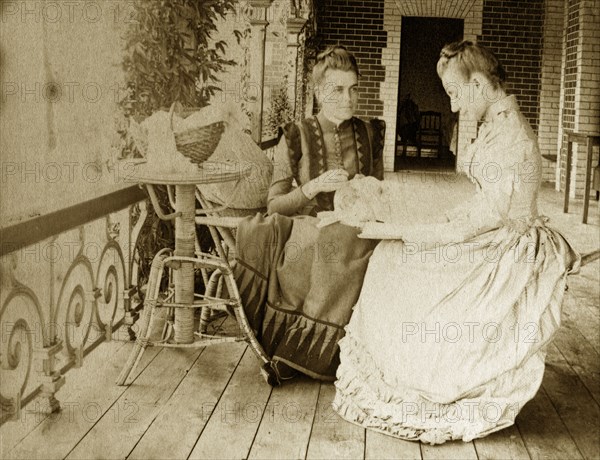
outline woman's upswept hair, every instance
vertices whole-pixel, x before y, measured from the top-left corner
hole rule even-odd
[[[315,84],[319,84],[323,79],[327,70],[329,69],[347,71],[354,71],[357,76],[360,76],[356,59],[353,54],[348,51],[344,46],[337,45],[329,47],[318,55],[313,70],[313,80]]]
[[[483,46],[468,40],[464,40],[451,43],[445,46],[441,51],[439,60],[437,64],[437,72],[440,77],[445,72],[450,61],[454,60],[463,76],[468,80],[473,72],[481,72],[487,77],[495,88],[503,86],[506,79],[506,72],[492,51]]]

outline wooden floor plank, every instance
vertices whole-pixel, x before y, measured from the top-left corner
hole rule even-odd
[[[390,436],[371,430],[366,430],[365,460],[379,460],[394,459],[405,460],[422,459],[421,454],[420,443],[412,441],[408,441]]]
[[[543,388],[541,388],[535,397],[523,407],[516,420],[516,424],[522,436],[531,459],[554,459],[558,460],[571,459],[582,459],[581,455],[569,433],[557,413]]]
[[[596,403],[600,404],[600,355],[593,348],[586,339],[570,320],[566,319],[561,326],[554,338],[553,343],[557,346],[561,353],[592,395]]]
[[[473,459],[477,460],[477,454],[473,442],[452,441],[439,445],[435,445],[421,444],[421,452],[423,460],[468,460]]]
[[[584,458],[590,459],[595,458],[600,458],[600,438],[598,431],[600,424],[600,407],[592,397],[581,381],[554,345],[550,345],[548,350],[546,370],[543,383],[544,388],[563,422]]]
[[[530,460],[530,457],[521,435],[516,426],[513,425],[507,428],[491,434],[483,438],[474,440],[475,447],[479,460],[493,460],[500,459],[523,460]]]
[[[152,364],[140,374],[118,399],[115,406],[122,408],[131,407],[135,409],[128,417],[115,416],[108,413],[100,419],[67,457],[71,459],[94,458],[124,458],[143,435],[162,408],[168,401],[173,393],[202,351],[202,349],[187,348],[189,349],[167,349],[158,354]]]
[[[563,305],[563,320],[570,321],[581,333],[586,339],[596,353],[600,353],[600,313],[598,309],[594,309],[585,304],[591,300],[589,295],[583,295],[581,292],[571,288],[565,294]],[[595,302],[597,302],[600,295],[598,295]]]
[[[285,383],[281,386],[273,389],[248,459],[292,459],[305,458],[315,414],[319,390],[319,382],[307,377],[303,378],[299,377]]]
[[[568,277],[568,290],[565,297],[576,296],[578,305],[584,306],[592,311],[596,317],[600,309],[600,303],[597,301],[600,296],[600,286],[597,284],[600,277],[600,261],[596,261],[580,268],[578,273]],[[597,243],[590,247],[590,250],[598,249]]]
[[[128,458],[133,459],[146,459],[150,458],[173,459],[187,458],[197,441],[221,395],[230,379],[247,346],[244,342],[238,342],[215,345],[208,347],[194,364],[169,401],[144,435]]]
[[[68,398],[61,398],[62,411],[54,416],[47,418],[5,458],[39,459],[64,459],[103,415],[110,420],[121,419],[127,420],[135,414],[136,406],[134,402],[124,405],[114,404],[127,388],[118,386],[114,383],[128,356],[133,344],[131,343],[124,347],[118,348],[114,356],[109,353],[115,349],[111,344],[102,345],[86,358],[94,357],[94,361],[85,363],[82,368],[70,370],[70,378],[76,380]],[[136,371],[136,375],[142,372],[161,350],[151,349],[144,354]]]
[[[320,388],[315,417],[306,458],[311,459],[354,459],[363,458],[365,445],[365,429],[341,419],[333,409],[331,405],[335,395],[335,388],[333,384],[322,382]]]
[[[259,373],[259,361],[248,347],[219,401],[212,413],[202,433],[188,459],[218,459],[247,458],[261,420],[271,392],[271,388]]]
[[[92,381],[92,376],[105,373],[108,364],[104,356],[112,356],[116,354],[125,346],[124,342],[111,341],[102,345],[102,351],[98,352],[98,349],[86,356],[84,366],[78,369],[71,369],[65,377],[65,384],[56,394],[57,399],[62,402],[68,402],[73,400],[72,394],[82,387],[83,383]],[[60,412],[48,415],[39,412],[40,404],[38,400],[34,400],[22,410],[21,419],[13,421],[8,421],[0,427],[0,458],[7,458],[9,452],[37,427],[41,423],[50,416],[54,421],[64,415]],[[66,408],[70,410],[70,406]]]

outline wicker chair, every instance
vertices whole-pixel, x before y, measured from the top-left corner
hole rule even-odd
[[[243,303],[233,276],[232,264],[234,263],[236,247],[235,233],[240,223],[246,216],[254,215],[257,210],[252,209],[248,210],[234,209],[217,205],[204,197],[202,187],[199,186],[196,193],[196,197],[202,208],[198,213],[203,214],[196,217],[196,224],[207,226],[215,243],[215,249],[221,260],[225,262],[229,267],[227,271],[215,270],[209,276],[203,272],[206,288],[206,295],[218,298],[228,298],[234,301],[235,308],[228,308],[229,315],[235,316],[243,336],[255,354],[261,362],[260,372],[267,383],[272,386],[278,385],[279,379],[274,373],[270,358],[266,355],[261,345],[257,340],[249,324],[244,311]],[[218,317],[211,308],[202,309],[199,328],[201,334],[205,333],[211,321]]]

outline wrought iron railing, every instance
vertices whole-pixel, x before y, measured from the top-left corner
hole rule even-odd
[[[132,300],[136,294],[135,243],[146,216],[145,194],[138,186],[132,186],[78,205],[0,229],[0,281],[2,289],[0,296],[0,379],[0,423],[20,418],[22,408],[35,399],[37,411],[49,413],[58,409],[59,403],[55,395],[65,381],[65,375],[70,368],[82,366],[86,356],[103,341],[113,339],[116,330],[123,324],[132,325],[137,315],[137,307]]]
[[[10,420],[19,420],[23,407],[35,400],[35,412],[51,413],[60,407],[56,394],[64,383],[68,370],[84,365],[86,356],[105,340],[133,340],[132,327],[137,318],[141,304],[139,291],[144,282],[141,267],[149,254],[141,254],[141,246],[147,245],[148,232],[161,232],[152,223],[154,214],[147,202],[145,190],[135,185],[59,211],[0,228],[0,380],[0,424]],[[262,150],[272,160],[277,138],[261,143]]]

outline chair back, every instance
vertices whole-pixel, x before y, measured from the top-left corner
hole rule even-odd
[[[434,149],[436,157],[440,156],[442,148],[442,132],[441,113],[434,111],[425,111],[421,113],[419,129],[417,133],[417,156],[421,158],[422,148]]]
[[[427,111],[421,112],[420,121],[420,129],[421,133],[429,132],[437,134],[439,132],[441,132],[441,113],[434,111]]]

